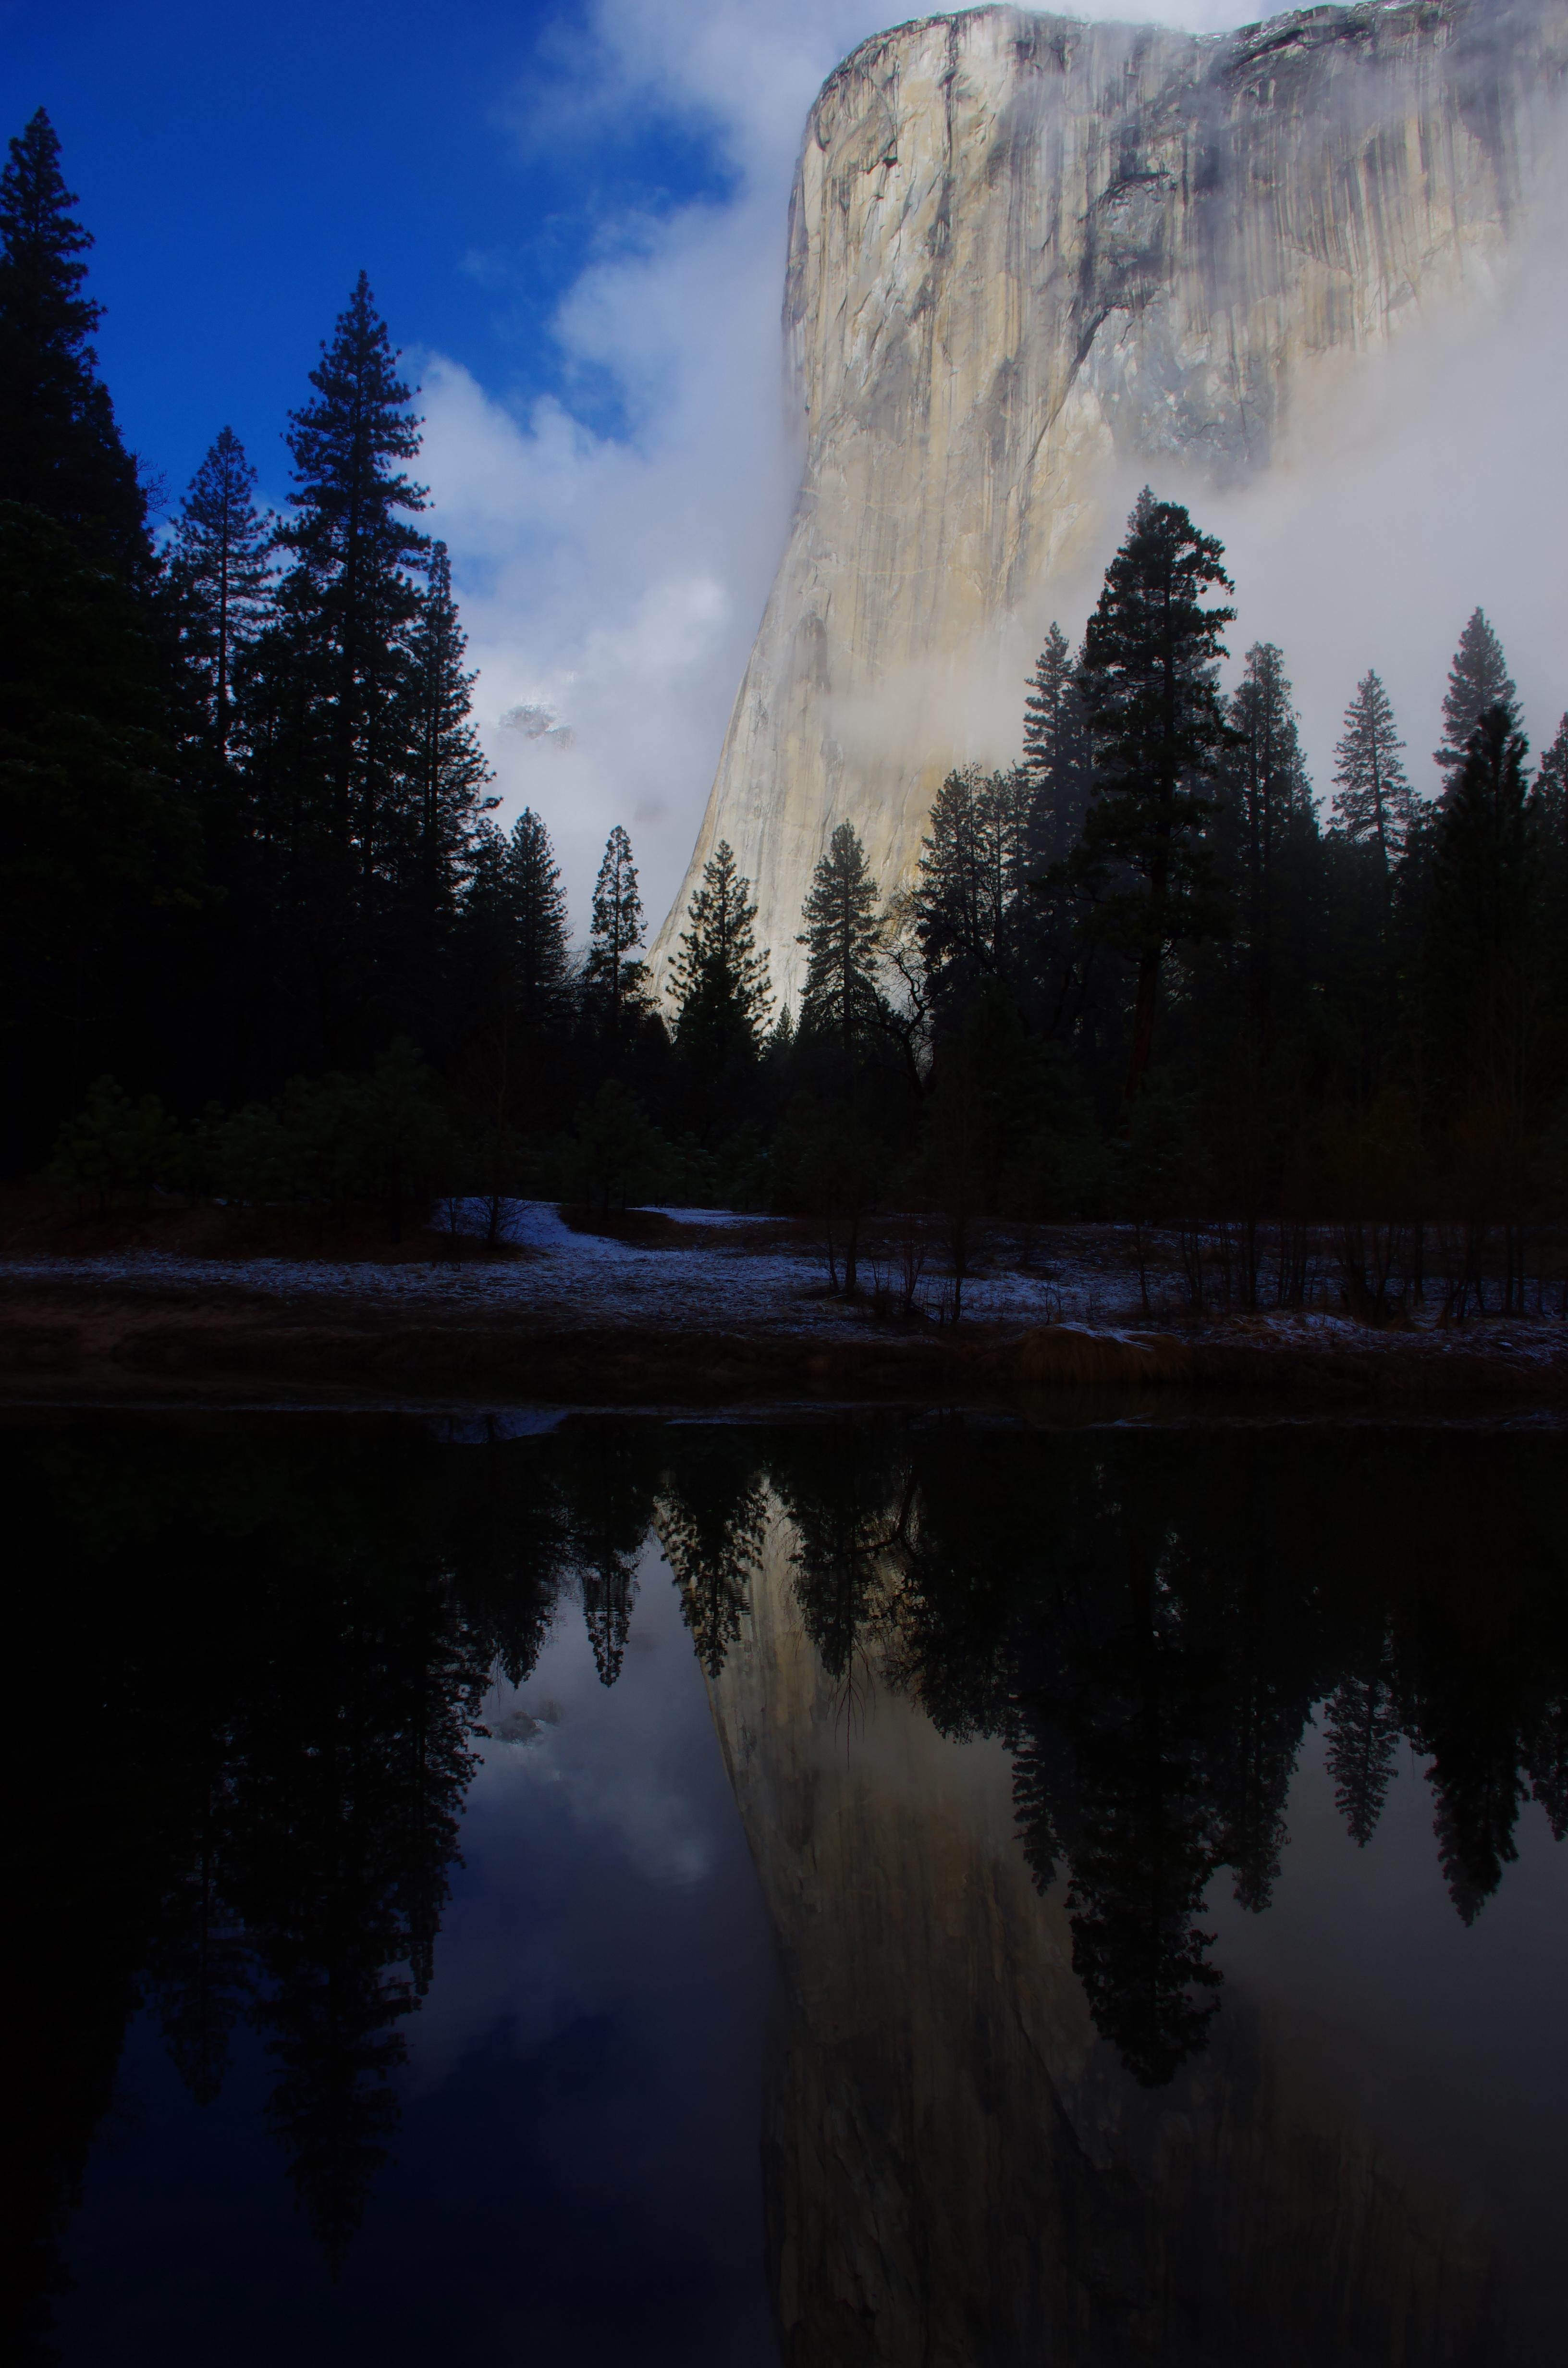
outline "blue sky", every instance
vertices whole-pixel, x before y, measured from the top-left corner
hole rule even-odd
[[[551,391],[595,427],[625,431],[624,407],[612,374],[571,365],[549,330],[554,309],[613,223],[632,213],[655,221],[684,204],[723,201],[735,176],[699,115],[653,106],[620,117],[612,138],[539,142],[540,116],[576,97],[574,66],[589,44],[582,8],[519,0],[453,0],[437,11],[410,0],[269,0],[267,6],[183,0],[6,0],[0,6],[0,80],[7,135],[42,103],[54,121],[85,221],[96,234],[92,288],[108,307],[99,353],[129,441],[180,491],[220,425],[233,424],[271,482],[279,478],[281,425],[358,269],[365,267],[397,341],[457,356],[485,385],[518,405]]]
[[[13,133],[40,103],[50,110],[95,248],[90,289],[107,308],[97,348],[126,438],[177,500],[220,426],[236,428],[275,503],[287,494],[286,415],[308,397],[307,373],[362,267],[421,393],[433,529],[448,537],[479,678],[475,710],[509,814],[527,800],[544,811],[579,907],[613,822],[633,826],[651,916],[672,896],[692,841],[729,708],[785,529],[792,461],[780,403],[778,321],[790,173],[810,97],[839,56],[893,11],[858,0],[0,0],[0,130]],[[558,715],[572,734],[531,738],[504,722],[520,709]]]

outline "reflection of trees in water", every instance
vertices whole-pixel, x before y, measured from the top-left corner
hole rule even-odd
[[[660,1482],[653,1516],[655,1531],[679,1592],[682,1613],[702,1668],[710,1678],[718,1676],[740,1631],[767,1528],[767,1505],[754,1439],[744,1431],[704,1427],[673,1434],[675,1447]]]
[[[394,2131],[403,2023],[428,1986],[483,1698],[496,1668],[518,1682],[529,1672],[571,1570],[604,1565],[646,1534],[651,1487],[630,1465],[614,1489],[591,1460],[540,1443],[446,1450],[415,1425],[267,1422],[238,1426],[109,1425],[1,1435],[17,1570],[31,1576],[8,1601],[14,1779],[12,1884],[23,1937],[6,1964],[10,2027],[32,2033],[26,2078],[8,2120],[6,2290],[34,2339],[60,2275],[54,2256],[95,2127],[109,2102],[125,2024],[139,2002],[155,2006],[172,2060],[199,2103],[217,2097],[240,2023],[260,2035],[275,2070],[269,2111],[301,2203],[331,2260],[341,2260]]]
[[[574,1492],[570,1521],[570,1557],[578,1577],[588,1636],[600,1679],[608,1688],[619,1678],[630,1631],[632,1604],[637,1592],[636,1566],[650,1524],[650,1490],[645,1463],[635,1441],[608,1427],[596,1435],[592,1486]]]
[[[127,2019],[150,2001],[193,2097],[216,2096],[238,2028],[259,2033],[275,2068],[271,2111],[303,2209],[335,2259],[350,2239],[392,2134],[403,2024],[428,1982],[483,1694],[494,1671],[526,1678],[564,1592],[577,1589],[600,1678],[615,1681],[629,1634],[638,1554],[654,1522],[702,1668],[716,1676],[739,1635],[772,1496],[790,1516],[794,1593],[829,1678],[847,1690],[871,1653],[950,1736],[995,1735],[1013,1751],[1020,1839],[1040,1885],[1065,1877],[1076,1962],[1098,2025],[1142,2080],[1162,2081],[1203,2038],[1216,2003],[1201,1903],[1221,1868],[1244,1906],[1263,1907],[1279,1863],[1284,1797],[1315,1703],[1340,1813],[1358,1844],[1374,1834],[1403,1736],[1430,1763],[1440,1860],[1459,1912],[1473,1918],[1512,1856],[1519,1805],[1533,1795],[1561,1836],[1568,1820],[1568,1605],[1553,1439],[1375,1433],[1025,1433],[936,1422],[657,1429],[600,1422],[543,1440],[445,1448],[417,1426],[250,1420],[232,1426],[94,1422],[0,1431],[12,1535],[6,1731],[15,1757],[7,1843],[15,1941],[5,1964],[6,2027],[30,2040],[14,2052],[0,2243],[10,2305],[39,2320],[92,2134],[108,2105]]]
[[[1353,1839],[1363,1849],[1376,1829],[1392,1776],[1402,1730],[1399,1708],[1387,1676],[1381,1668],[1370,1674],[1351,1670],[1339,1681],[1325,1708],[1326,1763],[1335,1787],[1335,1799]]]
[[[889,1676],[915,1689],[938,1726],[953,1736],[997,1735],[1013,1749],[1020,1840],[1041,1889],[1064,1873],[1076,1966],[1098,2027],[1142,2081],[1164,2083],[1201,2040],[1218,2003],[1201,1906],[1215,1874],[1228,1869],[1240,1904],[1261,1911],[1278,1870],[1286,1795],[1313,1705],[1324,1702],[1328,1768],[1349,1834],[1363,1846],[1376,1828],[1402,1735],[1430,1761],[1437,1850],[1456,1908],[1468,1922],[1502,1877],[1522,1800],[1540,1799],[1561,1837],[1568,1792],[1568,1609],[1551,1440],[1422,1433],[1009,1434],[937,1429],[866,1433],[856,1455],[801,1435],[769,1442],[770,1474],[796,1527],[796,1593],[826,1670],[838,1675],[868,1632],[878,1635]]]

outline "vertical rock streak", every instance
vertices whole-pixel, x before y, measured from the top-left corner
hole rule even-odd
[[[909,24],[866,42],[830,76],[810,117],[790,205],[784,323],[807,449],[790,537],[734,707],[692,867],[654,955],[661,978],[695,882],[718,839],[728,838],[755,885],[776,984],[799,1001],[799,912],[815,862],[837,822],[852,821],[884,890],[911,872],[933,794],[947,768],[968,757],[1006,759],[973,703],[988,662],[1008,680],[1049,621],[1052,586],[1082,567],[1107,530],[1096,493],[1107,462],[1177,456],[1222,483],[1267,466],[1278,449],[1304,369],[1325,356],[1373,348],[1431,304],[1487,288],[1540,188],[1568,51],[1568,0],[1393,0],[1393,5],[1309,10],[1219,39],[988,7]]]

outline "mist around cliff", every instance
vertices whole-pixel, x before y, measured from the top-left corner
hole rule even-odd
[[[869,0],[812,0],[783,14],[755,0],[702,0],[683,13],[679,42],[654,0],[597,0],[590,44],[560,49],[554,80],[517,109],[517,137],[538,147],[614,139],[617,124],[653,112],[711,145],[732,179],[724,202],[604,222],[599,256],[565,300],[555,330],[574,370],[619,390],[629,427],[621,439],[591,432],[553,401],[520,418],[454,363],[434,356],[423,367],[427,468],[450,541],[481,677],[480,711],[508,812],[532,802],[551,825],[579,920],[607,829],[620,820],[633,832],[651,916],[661,914],[677,887],[706,801],[728,717],[786,533],[801,454],[782,383],[778,322],[789,187],[807,108],[837,59],[903,12]],[[1556,674],[1567,620],[1553,544],[1568,486],[1553,406],[1568,345],[1563,266],[1543,235],[1509,281],[1482,291],[1462,315],[1427,313],[1386,353],[1324,370],[1301,396],[1282,464],[1252,486],[1218,492],[1190,470],[1134,464],[1108,471],[1082,568],[1018,620],[1017,634],[949,667],[943,684],[890,685],[885,704],[843,719],[847,734],[907,734],[917,716],[949,753],[1001,762],[1017,753],[1023,681],[1053,612],[1076,634],[1139,485],[1150,474],[1228,543],[1241,601],[1233,650],[1270,638],[1286,650],[1315,785],[1326,796],[1343,706],[1369,665],[1382,672],[1414,753],[1424,767],[1459,626],[1479,601],[1498,624],[1537,746],[1554,730],[1564,693]],[[1210,32],[1249,21],[1244,8],[1089,6],[1085,17],[1145,17]]]
[[[723,202],[605,219],[596,259],[562,303],[554,332],[584,388],[614,386],[627,421],[623,437],[597,434],[552,400],[520,416],[449,359],[421,359],[426,469],[449,543],[480,681],[477,702],[508,815],[529,802],[546,815],[580,923],[608,829],[622,821],[632,832],[651,916],[659,919],[681,881],[710,786],[724,730],[786,535],[801,457],[783,380],[779,325],[789,192],[806,115],[824,77],[857,43],[911,12],[881,0],[803,0],[783,12],[758,0],[696,0],[681,12],[679,40],[657,0],[596,0],[588,42],[561,40],[552,74],[517,99],[515,135],[537,154],[616,141],[618,127],[658,118],[677,136],[706,142],[731,187]],[[1091,6],[1084,16],[1151,18],[1210,32],[1248,20],[1244,7]],[[1107,508],[1104,548],[1085,577],[1085,605],[1126,511],[1119,495]],[[983,720],[993,710],[984,666],[973,686]]]
[[[1302,721],[1303,742],[1318,797],[1326,805],[1346,703],[1369,666],[1381,674],[1408,742],[1417,792],[1435,794],[1438,779],[1431,765],[1449,662],[1464,619],[1480,604],[1504,641],[1533,746],[1548,745],[1568,701],[1568,611],[1560,555],[1568,485],[1560,393],[1568,368],[1568,259],[1553,233],[1561,210],[1543,195],[1536,234],[1494,279],[1480,263],[1467,301],[1428,309],[1383,350],[1330,357],[1304,374],[1279,454],[1268,471],[1244,483],[1216,488],[1197,467],[1164,460],[1118,463],[1096,488],[1102,515],[1092,564],[1062,588],[1063,629],[1076,633],[1098,594],[1100,575],[1142,484],[1186,505],[1224,543],[1237,594],[1229,679],[1252,643],[1272,641],[1283,649]],[[1009,685],[987,720],[1006,755],[1018,728]],[[1023,631],[1015,659],[1038,635]]]
[[[1303,746],[1319,800],[1326,808],[1346,704],[1369,666],[1382,676],[1407,742],[1417,794],[1437,793],[1432,763],[1449,666],[1464,620],[1478,604],[1494,622],[1507,653],[1532,746],[1545,747],[1568,704],[1568,614],[1560,549],[1568,504],[1568,451],[1561,429],[1561,388],[1568,379],[1568,261],[1552,234],[1560,209],[1542,199],[1540,229],[1506,271],[1477,285],[1464,302],[1430,307],[1386,348],[1360,356],[1333,355],[1306,371],[1275,464],[1245,482],[1218,486],[1194,463],[1168,456],[1113,461],[1086,490],[1095,520],[1079,541],[1082,558],[1004,632],[835,709],[835,722],[846,747],[882,757],[895,746],[915,768],[948,752],[990,766],[1014,762],[1019,751],[1024,684],[1052,618],[1076,644],[1141,486],[1187,505],[1198,523],[1223,541],[1237,596],[1226,680],[1234,683],[1245,649],[1262,640],[1282,648],[1301,718]]]

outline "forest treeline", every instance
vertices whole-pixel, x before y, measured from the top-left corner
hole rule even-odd
[[[33,1904],[28,1941],[6,1958],[6,2008],[27,2034],[6,2118],[6,2305],[35,2327],[59,2278],[56,2252],[132,2014],[146,2010],[193,2098],[211,2102],[244,2045],[263,2059],[279,2161],[327,2258],[341,2260],[394,2139],[405,2027],[428,1986],[490,1684],[527,1680],[553,1627],[581,1619],[602,1682],[618,1683],[657,1539],[700,1662],[713,1679],[738,1651],[763,1559],[791,1599],[846,1715],[869,1682],[905,1689],[948,1736],[1000,1737],[1012,1758],[1020,1847],[1039,1884],[1063,1884],[1075,1963],[1098,2029],[1141,2081],[1162,2084],[1206,2041],[1220,1987],[1202,1902],[1221,1878],[1247,1910],[1265,1909],[1279,1869],[1288,1789],[1316,1722],[1349,1848],[1371,1843],[1392,1782],[1430,1787],[1435,1851],[1458,1914],[1471,1922],[1504,1879],[1527,1801],[1568,1827],[1568,1636],[1557,1446],[1545,1433],[1231,1431],[1193,1445],[1181,1430],[1032,1434],[959,1422],[669,1427],[599,1420],[545,1438],[443,1440],[435,1426],[382,1418],[335,1426],[94,1422],[67,1431],[40,1417],[0,1437],[16,1568],[37,1577],[10,1605],[11,1892]],[[61,1753],[62,1705],[90,1705]],[[1430,1763],[1414,1779],[1403,1744]]]
[[[1103,1215],[1233,1228],[1242,1300],[1264,1293],[1262,1228],[1273,1226],[1269,1296],[1300,1298],[1311,1223],[1337,1224],[1353,1296],[1373,1311],[1422,1274],[1429,1226],[1458,1234],[1460,1280],[1501,1242],[1506,1307],[1523,1306],[1526,1228],[1557,1224],[1568,1189],[1568,722],[1533,769],[1503,648],[1478,609],[1460,638],[1442,715],[1438,795],[1419,796],[1386,690],[1369,670],[1347,706],[1326,817],[1305,768],[1284,654],[1255,644],[1231,693],[1220,682],[1233,591],[1221,548],[1179,506],[1142,495],[1076,653],[1054,624],[1028,689],[1017,766],[955,770],[937,794],[915,881],[889,897],[847,822],[824,848],[800,922],[806,979],[798,1009],[778,1008],[733,850],[714,849],[655,999],[632,846],[619,827],[605,848],[585,946],[574,949],[547,826],[529,810],[503,830],[470,713],[471,677],[445,546],[425,534],[414,399],[363,276],[334,326],[286,431],[292,483],[282,519],[258,509],[256,469],[225,427],[162,533],[97,371],[83,230],[42,112],[14,140],[0,187],[0,473],[5,1165],[98,1200],[157,1189],[401,1212],[435,1196],[538,1193],[610,1207],[657,1199],[812,1212],[838,1225],[834,1278],[855,1290],[858,1228],[879,1206],[937,1212],[960,1283],[974,1227],[990,1220]]]

